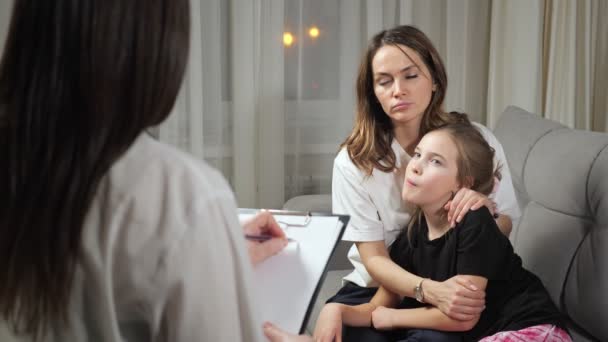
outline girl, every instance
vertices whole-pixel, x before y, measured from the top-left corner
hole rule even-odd
[[[355,242],[348,254],[355,270],[344,278],[345,286],[329,301],[351,304],[367,303],[374,294],[379,284],[399,295],[414,297],[414,290],[421,278],[395,264],[389,257],[387,248],[410,220],[411,213],[400,195],[403,184],[403,171],[414,152],[414,148],[426,132],[446,124],[458,122],[461,117],[456,113],[447,113],[442,109],[447,87],[447,75],[439,54],[424,33],[411,26],[399,26],[379,33],[373,37],[361,62],[357,82],[357,116],[353,131],[343,144],[334,162],[332,186],[333,212],[350,215],[351,219],[342,239]],[[476,124],[485,139],[496,151],[496,162],[504,166],[503,176],[494,194],[484,194],[469,188],[461,188],[446,206],[449,221],[453,225],[461,220],[465,212],[485,206],[497,217],[496,222],[507,237],[513,223],[520,215],[506,160],[500,144],[487,128]],[[427,281],[423,284],[427,302],[437,307],[449,317],[460,320],[470,320],[484,308],[484,294],[464,277],[456,276],[441,282]]]
[[[463,123],[443,127],[426,134],[414,150],[412,160],[407,164],[402,198],[415,207],[413,217],[408,226],[398,237],[391,248],[390,257],[396,264],[421,276],[421,280],[417,287],[416,300],[396,294],[382,285],[369,303],[353,306],[331,303],[323,308],[314,335],[319,341],[329,341],[341,335],[342,324],[386,330],[383,334],[386,340],[474,341],[489,335],[481,341],[504,341],[515,336],[524,341],[570,341],[560,314],[548,295],[539,278],[522,267],[521,259],[515,254],[507,237],[501,233],[489,210],[485,207],[467,213],[453,229],[443,207],[463,187],[486,195],[492,191],[495,178],[501,178],[493,163],[494,152],[474,125]],[[477,287],[486,291],[486,309],[472,320],[466,321],[454,320],[426,302],[426,293],[420,290],[424,282],[445,280],[457,274],[466,274]],[[489,336],[504,331],[500,336]],[[437,331],[462,333],[438,333]]]

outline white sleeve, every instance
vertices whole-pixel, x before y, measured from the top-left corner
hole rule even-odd
[[[489,196],[496,201],[498,213],[509,216],[510,217],[514,227],[521,214],[519,206],[517,201],[507,160],[501,144],[491,131],[484,126],[476,123],[484,137],[489,144],[495,151],[495,155],[494,164],[500,166],[501,179],[495,192],[494,192]]]
[[[367,241],[384,241],[384,232],[383,225],[378,216],[378,213],[376,208],[363,184],[365,180],[363,175],[350,160],[345,150],[342,150],[334,162],[332,181],[332,211],[337,214],[345,214],[350,216],[349,223],[343,235],[343,240],[360,242]]]
[[[242,229],[238,222],[237,211],[232,195],[227,192],[218,196],[208,196],[205,201],[192,210],[192,215],[185,219],[186,228],[183,235],[170,249],[159,268],[160,270],[154,280],[165,284],[162,298],[157,299],[160,306],[157,311],[159,323],[159,330],[154,341],[263,341],[261,318],[256,313],[251,289],[252,271],[244,241]]]

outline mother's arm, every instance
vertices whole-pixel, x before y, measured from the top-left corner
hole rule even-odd
[[[448,211],[447,216],[453,227],[462,220],[469,210],[476,210],[484,206],[488,208],[492,214],[495,214],[496,222],[500,230],[505,236],[509,237],[512,229],[512,220],[510,216],[497,211],[497,205],[490,197],[483,194],[467,188],[462,188],[455,194],[454,198],[445,205],[444,209]],[[504,200],[505,194],[499,199]]]
[[[455,320],[446,315],[434,307],[427,307],[412,309],[391,309],[384,307],[377,307],[372,313],[372,323],[375,328],[380,329],[395,329],[399,328],[412,329],[429,329],[443,331],[467,331],[472,329],[478,322],[480,315],[476,315],[473,319],[466,321]],[[479,276],[470,276],[470,280],[476,284],[480,289],[485,289],[487,285],[487,279]]]
[[[446,315],[455,320],[467,321],[475,318],[484,309],[485,301],[485,291],[478,288],[469,276],[458,275],[442,282],[438,282],[426,279],[423,284],[424,301],[438,308],[438,309]],[[414,287],[418,285],[423,278],[409,272],[401,267],[391,260],[383,241],[376,241],[372,242],[357,242],[356,245],[359,251],[362,261],[372,278],[390,291],[402,297],[414,297]]]

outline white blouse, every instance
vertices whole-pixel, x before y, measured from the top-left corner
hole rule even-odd
[[[410,219],[410,215],[404,202],[401,198],[404,176],[404,172],[383,172],[375,168],[369,177],[352,162],[344,147],[334,160],[332,183],[332,211],[337,214],[345,214],[350,215],[349,224],[343,236],[343,240],[356,242],[377,241],[384,241],[387,248],[392,244],[401,230],[407,225]],[[502,176],[497,191],[490,196],[496,201],[499,213],[509,216],[515,226],[521,214],[516,198],[507,161],[502,146],[490,130],[481,124],[474,123],[488,142],[495,150],[495,163],[500,163]],[[347,255],[355,270],[343,279],[363,287],[374,286],[379,286],[370,276],[362,262],[356,246],[354,244]],[[396,166],[399,170],[408,163],[411,158],[394,138],[391,147],[396,156]]]
[[[45,341],[262,341],[262,321],[256,313],[250,288],[251,268],[232,192],[222,176],[206,164],[143,134],[102,179],[87,216],[82,237],[82,253],[78,263],[69,305],[69,328],[54,327]],[[8,333],[5,325],[0,324],[0,337],[3,341],[18,340],[28,341],[27,336],[18,339],[1,336]]]

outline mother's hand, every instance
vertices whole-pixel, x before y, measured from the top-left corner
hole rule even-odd
[[[457,275],[442,282],[427,280],[424,283],[424,290],[425,300],[437,308],[452,319],[463,321],[471,320],[480,314],[485,308],[485,292],[474,285],[466,275]]]
[[[476,210],[485,205],[493,215],[496,210],[496,203],[485,195],[467,188],[461,188],[454,196],[452,200],[447,203],[443,208],[448,211],[448,222],[450,222],[451,227],[453,227],[462,220],[465,214],[470,210]]]

